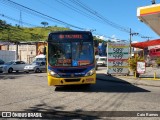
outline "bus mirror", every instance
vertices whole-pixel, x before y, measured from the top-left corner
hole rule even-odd
[[[44,47],[43,52],[44,55],[46,55],[46,47]]]
[[[98,40],[94,40],[94,47],[98,47]]]

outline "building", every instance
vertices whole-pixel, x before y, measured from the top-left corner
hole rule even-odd
[[[43,54],[44,48],[46,45],[46,43],[44,42],[26,42],[12,43],[4,42],[0,42],[0,50],[9,50],[13,51],[11,50],[17,51],[17,60],[21,60],[26,62],[31,63],[35,57],[36,56],[40,54]]]

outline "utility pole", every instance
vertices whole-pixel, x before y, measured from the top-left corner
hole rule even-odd
[[[18,60],[18,48],[19,42],[17,41],[15,42],[16,48],[16,60]]]
[[[10,30],[9,26],[5,27],[7,28],[8,35],[8,39],[7,50],[9,50],[10,38]]]
[[[134,31],[133,34],[130,27],[130,58],[132,53],[131,47],[132,37],[134,35],[138,35],[140,33],[135,33]]]
[[[19,25],[21,27],[23,27],[22,16],[22,14],[20,10],[20,14]]]

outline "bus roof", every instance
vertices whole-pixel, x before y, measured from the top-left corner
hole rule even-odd
[[[91,32],[89,31],[55,31],[57,32],[53,32],[49,34],[48,38],[48,42],[52,41],[53,43],[53,41],[56,42],[63,42],[70,41],[74,40],[74,43],[77,39],[77,41],[81,40],[85,41],[83,40],[88,41],[93,41],[93,37]]]
[[[52,32],[49,34],[54,34],[63,33],[61,34],[70,33],[90,33],[91,35],[91,32],[89,31],[74,31],[68,30],[70,31],[58,31]]]

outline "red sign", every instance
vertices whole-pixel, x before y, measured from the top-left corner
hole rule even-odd
[[[70,64],[71,63],[71,59],[58,59],[58,64]]]
[[[86,65],[90,64],[90,61],[88,60],[80,60],[78,61],[79,65]]]

